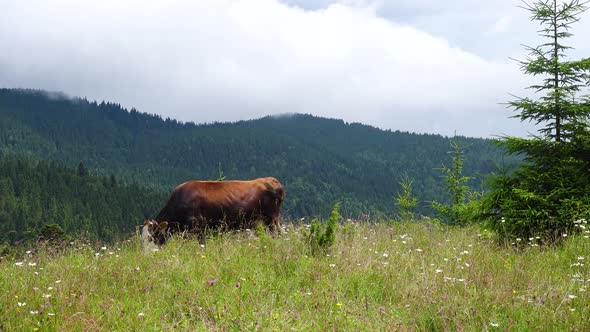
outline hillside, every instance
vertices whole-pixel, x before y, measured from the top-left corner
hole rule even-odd
[[[404,174],[414,179],[414,188],[421,201],[420,212],[427,212],[428,201],[444,199],[444,185],[436,168],[450,164],[449,139],[438,135],[422,135],[400,132],[384,131],[370,126],[298,114],[231,123],[198,124],[186,123],[125,109],[116,104],[90,102],[84,99],[69,99],[62,96],[38,91],[1,89],[0,94],[0,153],[24,155],[40,159],[59,161],[72,168],[81,162],[98,175],[114,175],[124,183],[138,183],[167,193],[177,184],[190,179],[216,179],[220,164],[226,179],[244,179],[270,175],[279,178],[286,188],[285,214],[295,217],[326,214],[336,200],[341,201],[343,215],[354,217],[362,213],[381,213],[390,215],[394,213],[393,198],[398,190],[398,182]],[[488,140],[457,137],[466,150],[465,175],[488,174],[502,158],[502,152]],[[482,182],[480,177],[473,184],[477,187]]]
[[[7,242],[35,241],[42,234],[42,230],[49,225],[58,225],[68,238],[82,235],[91,240],[111,241],[125,239],[135,232],[135,227],[142,224],[144,219],[157,213],[167,198],[165,194],[154,190],[149,190],[136,185],[120,186],[114,176],[100,177],[89,174],[82,164],[78,169],[68,169],[53,162],[35,161],[4,156],[0,161],[0,243]]]

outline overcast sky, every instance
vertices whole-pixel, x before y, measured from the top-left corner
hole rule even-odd
[[[369,124],[382,128],[414,132],[485,137],[504,134],[524,135],[531,127],[507,117],[512,113],[501,104],[513,99],[510,94],[525,95],[524,87],[530,83],[510,58],[524,59],[526,55],[521,44],[537,45],[536,30],[540,27],[529,21],[529,13],[517,7],[523,3],[515,0],[385,0],[379,1],[325,0],[0,0],[0,87],[44,89],[95,100],[116,102],[125,107],[186,121],[202,122],[243,120],[281,113],[307,113]],[[586,13],[573,29],[575,36],[568,43],[575,47],[575,57],[590,57],[590,43],[581,41],[590,37],[590,13]]]

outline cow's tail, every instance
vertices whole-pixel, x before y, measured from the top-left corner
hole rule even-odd
[[[274,211],[271,222],[272,223],[272,227],[276,233],[277,234],[281,234],[285,231],[281,225],[280,220],[280,211],[281,205],[284,199],[285,193],[284,189],[280,186],[273,191],[274,197],[274,205],[275,203]]]
[[[280,205],[284,199],[284,197],[285,193],[283,188],[281,187],[279,187],[274,190],[274,195],[275,201],[277,205]]]

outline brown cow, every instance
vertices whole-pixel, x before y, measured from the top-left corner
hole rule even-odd
[[[207,229],[217,229],[234,230],[242,228],[252,228],[257,220],[261,220],[267,228],[274,232],[280,231],[280,224],[279,217],[281,204],[284,198],[284,191],[279,181],[271,176],[248,181],[188,181],[176,187],[167,203],[154,220],[145,221],[142,231],[142,239],[146,242],[152,242],[160,245],[165,242],[166,235],[175,232],[194,232],[202,236]]]

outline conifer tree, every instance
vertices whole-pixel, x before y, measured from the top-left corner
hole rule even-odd
[[[415,213],[414,210],[419,200],[414,196],[413,191],[413,180],[409,176],[405,175],[399,182],[402,191],[397,193],[397,197],[395,199],[395,203],[398,211],[399,217],[401,221],[414,221],[415,217]]]
[[[492,190],[485,200],[486,211],[492,216],[492,225],[503,240],[541,236],[546,242],[553,242],[574,228],[573,219],[590,216],[590,162],[582,157],[590,151],[588,119],[590,115],[590,99],[587,94],[590,83],[590,57],[579,60],[569,60],[566,53],[572,47],[565,45],[564,40],[572,36],[571,25],[579,20],[582,13],[586,11],[588,2],[576,0],[563,1],[553,0],[540,0],[531,4],[524,2],[523,8],[530,12],[532,21],[539,23],[542,27],[538,34],[547,41],[536,47],[526,47],[529,52],[529,58],[519,62],[524,73],[541,79],[540,83],[529,86],[539,98],[519,97],[508,103],[521,121],[531,121],[539,127],[539,134],[523,138],[505,136],[498,141],[509,153],[523,156],[524,162],[513,171],[502,170],[489,183]]]
[[[530,4],[525,2],[523,8],[531,12],[531,19],[540,23],[542,28],[539,32],[540,36],[548,40],[545,44],[535,47],[525,46],[529,52],[529,56],[526,60],[520,61],[521,69],[526,75],[542,76],[542,82],[528,87],[538,93],[545,93],[537,101],[527,97],[508,102],[518,114],[514,116],[522,121],[532,121],[542,126],[540,130],[541,138],[550,139],[556,142],[570,142],[578,130],[587,126],[586,120],[590,115],[590,108],[588,104],[588,96],[578,97],[578,93],[588,86],[590,78],[590,58],[567,61],[565,52],[573,47],[563,44],[563,40],[574,35],[570,32],[571,24],[579,21],[579,15],[585,11],[587,2],[581,2],[577,0],[566,2],[555,0],[543,0]],[[515,144],[516,150],[523,150],[528,153],[527,148],[519,144]],[[515,143],[511,138],[507,138],[507,143]]]

